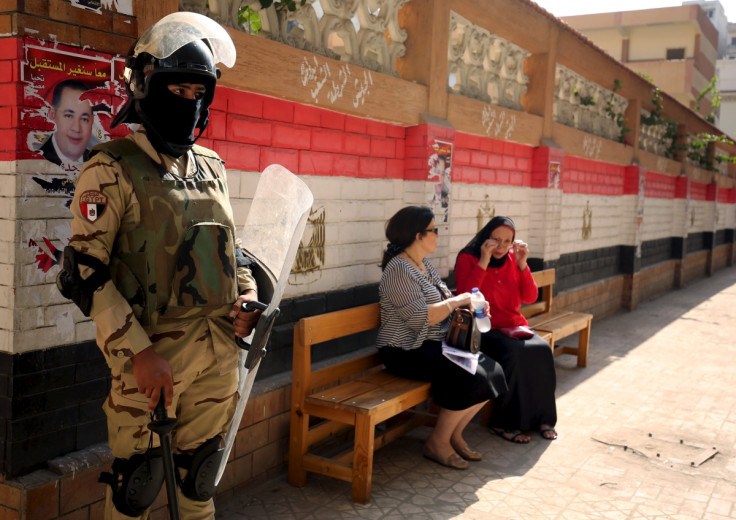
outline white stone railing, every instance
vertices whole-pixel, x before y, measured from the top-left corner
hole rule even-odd
[[[671,148],[673,137],[664,137],[667,130],[667,123],[663,123],[656,125],[640,124],[639,147],[651,153],[665,157],[667,152]],[[642,109],[641,114],[643,118],[650,118],[650,112]]]
[[[448,54],[448,91],[496,105],[523,111],[521,96],[527,92],[528,77],[523,73],[523,64],[530,53],[522,48],[475,25],[458,14],[451,12]]]
[[[610,90],[606,89],[563,66],[558,64],[556,67],[555,90],[553,108],[553,117],[556,122],[575,128],[579,130],[612,140],[619,141],[621,137],[621,129],[616,121],[616,115],[623,115],[628,105],[628,100]],[[611,115],[607,110],[610,104]]]
[[[238,21],[238,13],[241,7],[248,6],[260,14],[262,27],[257,36],[268,38],[301,49],[386,74],[396,75],[394,67],[395,59],[405,54],[406,31],[399,26],[398,12],[408,0],[308,0],[294,12],[276,9],[275,4],[264,10],[258,0],[180,0],[180,9],[197,12],[209,16],[225,26],[248,32]]]

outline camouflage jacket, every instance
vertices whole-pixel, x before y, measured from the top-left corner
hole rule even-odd
[[[215,153],[195,145],[191,152],[178,159],[155,152],[144,132],[140,130],[124,139],[100,145],[99,152],[86,163],[78,178],[71,208],[73,218],[70,245],[99,259],[110,266],[112,280],[96,291],[90,315],[97,325],[97,341],[110,366],[122,363],[151,344],[150,337],[160,330],[184,325],[187,320],[207,317],[216,318],[220,328],[239,292],[255,288],[255,282],[247,269],[238,268],[236,273],[233,217],[229,201],[224,167]],[[233,346],[233,333],[216,335],[229,339],[228,351]]]

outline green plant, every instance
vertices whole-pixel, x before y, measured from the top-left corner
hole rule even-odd
[[[256,34],[263,28],[259,11],[255,10],[248,5],[241,5],[238,11],[238,22],[249,34]],[[306,0],[259,0],[261,9],[267,9],[273,5],[277,13],[288,11],[293,12],[306,4]]]
[[[703,132],[690,136],[692,138],[687,147],[687,157],[701,167],[711,171],[717,171],[714,162],[736,164],[736,156],[732,157],[726,154],[710,156],[709,150],[711,143],[722,143],[731,145],[734,143],[729,138],[723,135],[715,135]]]
[[[632,130],[625,125],[624,114],[615,112],[614,107],[615,93],[623,88],[623,84],[622,80],[614,79],[614,85],[613,90],[605,106],[605,111],[609,118],[615,122],[619,129],[619,142],[626,144],[628,144],[625,138],[625,134]]]
[[[577,88],[575,88],[573,92],[574,96],[579,98],[579,101],[582,106],[592,106],[596,104],[596,100],[591,96],[581,96],[579,93]]]
[[[262,28],[262,24],[259,13],[247,5],[241,6],[238,11],[238,24],[245,29],[244,30],[250,34],[257,34]]]
[[[677,137],[678,121],[670,118],[664,118],[662,114],[664,106],[664,100],[662,90],[653,83],[653,79],[644,73],[639,72],[639,74],[652,84],[651,101],[653,108],[648,115],[641,114],[640,123],[643,125],[665,125],[665,130],[663,136],[664,139],[669,139],[669,145],[665,152],[665,157],[672,158],[678,150],[684,150],[687,148],[677,143]]]
[[[710,81],[707,87],[700,92],[696,98],[695,111],[700,112],[700,104],[707,94],[712,92],[713,96],[711,102],[711,110],[709,114],[703,117],[710,123],[715,123],[716,113],[721,101],[720,90],[715,86],[718,81],[718,78],[714,76]]]

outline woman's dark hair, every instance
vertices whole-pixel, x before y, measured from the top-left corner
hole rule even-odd
[[[424,233],[428,225],[434,218],[434,213],[429,207],[421,206],[408,206],[401,209],[392,216],[386,224],[385,233],[389,243],[384,253],[381,265],[382,271],[392,258],[402,252],[416,240],[417,233]]]
[[[489,221],[466,245],[458,254],[458,256],[463,253],[469,253],[479,259],[481,255],[481,245],[490,237],[492,232],[497,228],[501,226],[506,226],[512,229],[515,236],[515,224],[511,218],[504,216],[496,216]]]

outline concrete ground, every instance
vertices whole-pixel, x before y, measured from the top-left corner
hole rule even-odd
[[[422,428],[375,453],[371,503],[362,505],[351,502],[349,483],[309,473],[307,485],[299,489],[286,483],[286,472],[217,504],[217,520],[358,519],[565,519],[629,519],[722,520],[736,516],[736,268],[732,267],[639,306],[634,312],[621,313],[593,323],[588,367],[579,369],[573,356],[557,357],[558,440],[546,441],[534,432],[530,445],[511,445],[474,422],[465,432],[470,446],[483,452],[485,459],[464,472],[446,468],[421,457],[421,447],[430,430]]]

